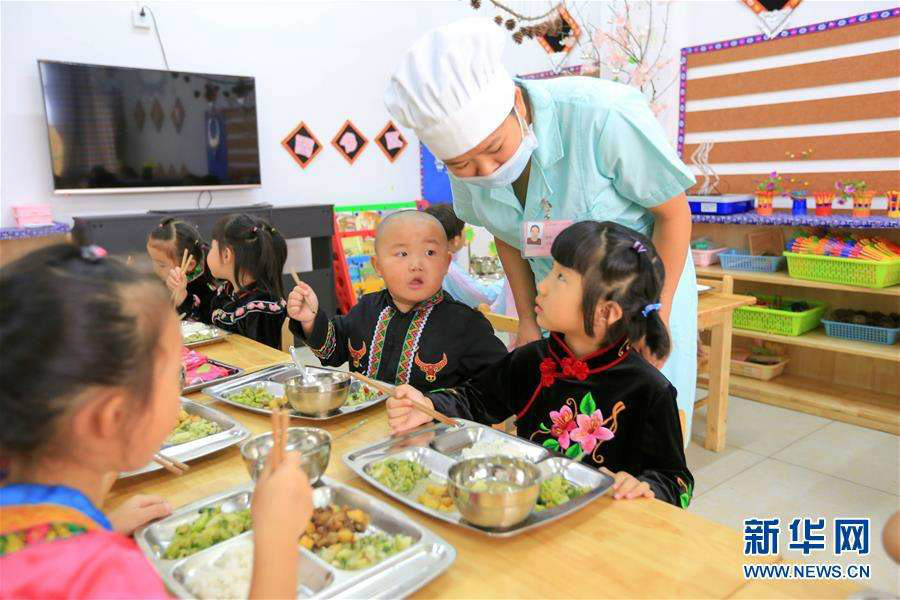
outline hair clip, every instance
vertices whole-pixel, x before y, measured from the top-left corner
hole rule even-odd
[[[632,246],[632,250],[633,249],[638,253],[640,253],[647,252],[647,248],[643,245],[641,241],[637,240],[635,240]]]
[[[107,256],[107,251],[102,247],[95,245],[90,245],[86,246],[82,246],[80,250],[82,259],[83,259],[89,262],[98,262],[103,258]]]
[[[258,226],[253,226],[251,230],[254,234],[255,233],[258,231]]]
[[[644,307],[642,311],[643,317],[648,317],[650,313],[660,310],[662,305],[659,303],[655,303],[653,304],[649,304]]]

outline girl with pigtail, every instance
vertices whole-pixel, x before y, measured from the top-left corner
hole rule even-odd
[[[262,219],[246,214],[237,214],[222,218],[214,227],[207,262],[210,274],[223,282],[212,299],[208,313],[199,316],[199,320],[252,339],[277,349],[281,348],[282,325],[286,316],[286,304],[282,276],[287,254],[286,241],[277,229]],[[175,289],[185,288],[187,279],[176,276]]]
[[[416,401],[448,415],[494,425],[515,414],[517,435],[593,467],[609,470],[615,477],[613,496],[618,500],[652,496],[680,507],[689,505],[694,481],[686,465],[674,386],[633,347],[639,343],[657,358],[664,358],[670,351],[669,334],[658,314],[665,267],[649,238],[611,222],[584,221],[571,225],[558,236],[552,245],[553,268],[537,287],[536,312],[539,326],[552,332],[549,337],[521,347],[462,386],[423,394],[409,385],[399,386],[386,406],[393,431],[405,431],[430,420],[412,406]]]

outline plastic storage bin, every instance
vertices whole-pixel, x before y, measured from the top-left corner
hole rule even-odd
[[[687,196],[692,214],[709,214],[724,215],[744,213],[753,210],[754,196],[750,195],[724,195],[720,196]]]
[[[827,303],[813,300],[782,297],[782,303],[805,302],[811,306],[810,310],[799,312],[794,312],[787,310],[777,310],[769,307],[753,306],[742,307],[735,310],[733,314],[733,327],[742,329],[789,336],[798,336],[819,326],[821,319],[828,307]],[[774,301],[775,296],[757,295],[758,298],[770,303]]]
[[[718,255],[728,249],[724,247],[704,250],[691,249],[693,262],[695,266],[704,267],[718,263],[719,259]]]
[[[891,345],[895,344],[900,336],[900,328],[887,328],[841,322],[822,319],[823,322],[827,336],[838,338],[887,345]]]
[[[900,259],[879,261],[874,261],[788,252],[783,252],[787,260],[789,276],[796,278],[870,288],[885,288],[900,283]]]
[[[772,257],[768,256],[758,256],[740,253],[733,249],[719,254],[719,260],[723,269],[728,270],[764,272],[775,272],[781,269],[785,262],[785,257],[781,256]]]

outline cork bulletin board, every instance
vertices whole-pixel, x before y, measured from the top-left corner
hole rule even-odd
[[[720,193],[747,193],[772,170],[810,190],[832,190],[836,180],[862,179],[880,195],[883,190],[900,188],[900,7],[785,30],[770,41],[762,35],[705,44],[681,49],[678,151],[687,164],[700,143],[714,142],[707,161],[721,178]]]

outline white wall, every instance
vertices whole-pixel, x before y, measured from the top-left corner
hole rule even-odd
[[[392,165],[371,141],[390,118],[382,103],[382,94],[400,53],[428,28],[475,14],[491,18],[494,13],[484,7],[476,13],[465,0],[420,2],[182,2],[151,2],[172,70],[249,75],[256,77],[261,162],[263,185],[259,190],[213,192],[213,207],[267,202],[277,205],[312,203],[353,203],[415,200],[420,196],[417,140],[405,132],[412,146]],[[174,193],[53,196],[47,135],[36,59],[44,59],[163,69],[163,61],[152,30],[133,29],[130,15],[137,2],[19,2],[3,1],[0,7],[2,22],[2,105],[0,171],[0,225],[13,225],[11,205],[50,202],[57,220],[66,221],[78,214],[124,213],[195,206],[196,193]],[[305,171],[299,168],[279,142],[303,119],[326,147]],[[504,59],[513,74],[549,69],[547,54],[534,42],[516,46],[510,39]],[[349,117],[371,142],[352,167],[329,144],[338,129]]]

